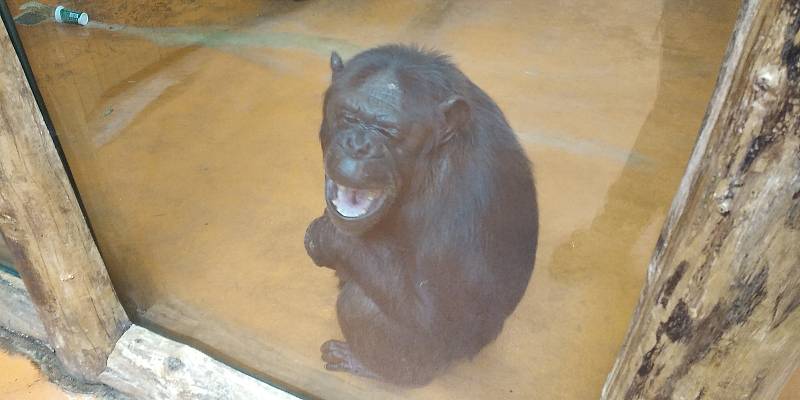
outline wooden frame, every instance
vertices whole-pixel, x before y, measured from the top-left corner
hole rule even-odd
[[[115,294],[99,252],[92,238],[60,159],[13,48],[7,32],[3,30],[0,34],[0,119],[0,189],[0,229],[12,253],[52,345],[67,370],[74,375],[89,380],[94,379],[104,369],[106,360],[116,342],[130,323]]]
[[[295,399],[295,397],[224,365],[196,350],[131,324],[116,296],[104,264],[78,204],[76,197],[6,31],[0,31],[0,166],[0,231],[12,252],[27,291],[27,295],[18,279],[0,270],[0,324],[18,332],[40,339],[51,346],[68,373],[90,382],[102,382],[136,398],[151,399]]]
[[[695,149],[650,264],[647,281],[623,347],[602,394],[602,399],[739,398],[774,398],[800,360],[800,112],[800,0],[745,0]],[[4,29],[0,34],[0,229],[14,256],[29,297],[17,279],[0,271],[0,324],[48,342],[69,373],[88,381],[101,382],[141,398],[293,398],[292,396],[223,365],[189,347],[131,325],[114,292],[106,270],[8,36]],[[40,320],[29,318],[35,308]]]
[[[775,399],[800,361],[800,0],[745,0],[743,5],[695,148],[651,260],[644,289],[622,349],[602,393],[602,399]]]
[[[294,396],[228,367],[193,348],[163,337],[144,328],[132,325],[116,343],[103,372],[90,381],[103,383],[137,399],[201,399],[205,400],[232,399],[299,400]],[[35,316],[35,308],[20,279],[0,270],[0,325],[18,333],[45,343],[49,343],[49,337],[43,325]]]

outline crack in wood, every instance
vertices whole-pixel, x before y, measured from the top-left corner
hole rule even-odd
[[[706,358],[723,336],[733,328],[746,322],[753,311],[764,299],[767,293],[766,286],[769,268],[764,265],[756,274],[741,276],[735,280],[732,290],[736,295],[732,301],[727,302],[723,299],[717,303],[709,314],[697,322],[696,328],[689,333],[686,339],[687,347],[682,360],[654,398],[654,400],[672,400],[675,385],[679,380],[686,376],[692,367],[702,360]]]
[[[639,367],[632,383],[626,392],[625,396],[625,400],[631,400],[637,398],[641,398],[642,392],[643,394],[649,376],[654,367],[654,361],[661,353],[664,347],[659,345],[660,341],[660,335],[657,335],[656,344],[647,352],[643,356]],[[660,374],[661,370],[659,368],[656,374]]]
[[[702,253],[705,257],[701,265],[694,273],[692,277],[694,284],[698,285],[705,282],[710,272],[710,268],[716,260],[720,250],[724,242],[733,228],[734,222],[733,218],[722,218],[719,222],[715,224],[709,238],[703,248]]]
[[[688,307],[686,303],[683,299],[680,299],[671,314],[667,321],[663,323],[659,326],[659,330],[664,332],[669,339],[673,342],[678,342],[690,335],[693,327],[693,321],[689,313]]]
[[[765,121],[765,125],[762,129],[762,133],[752,139],[748,147],[746,154],[739,167],[739,174],[743,174],[747,172],[756,158],[774,142],[776,138],[772,126],[767,126],[766,121],[775,121],[771,118],[769,118]],[[765,129],[767,132],[763,133]]]
[[[785,222],[785,226],[789,229],[796,230],[800,230],[800,202],[796,202],[789,210]],[[800,192],[800,191],[794,195],[797,196]]]
[[[782,292],[777,296],[773,313],[773,322],[771,326],[771,330],[779,328],[800,306],[800,288],[796,287],[787,288],[790,293]],[[785,306],[779,311],[780,306],[784,304],[784,299],[788,299]],[[800,264],[795,268],[800,269]]]
[[[680,262],[671,276],[667,280],[662,287],[659,296],[659,302],[665,309],[668,304],[669,300],[678,284],[682,278],[688,266],[688,262],[684,260],[685,261]]]
[[[706,389],[704,386],[699,392],[697,396],[696,395],[695,400],[700,400],[704,398],[706,393]]]
[[[800,77],[800,45],[795,42],[795,38],[800,30],[800,14],[797,9],[800,9],[800,5],[796,4],[794,6],[794,19],[788,26],[785,37],[785,42],[781,54],[781,59],[783,63],[787,68],[787,72],[788,78],[792,81],[797,81]]]

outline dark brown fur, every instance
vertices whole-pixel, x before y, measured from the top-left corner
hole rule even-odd
[[[323,121],[320,134],[327,175],[354,185],[383,183],[389,195],[383,209],[363,221],[348,221],[336,216],[330,205],[324,215],[310,224],[306,237],[306,247],[315,264],[335,269],[342,282],[336,310],[345,341],[328,341],[321,349],[328,368],[374,377],[402,385],[425,385],[454,361],[471,358],[497,337],[525,291],[534,266],[538,231],[537,202],[530,164],[498,106],[442,54],[392,44],[361,53],[344,65],[334,52],[331,61],[334,77],[325,97]],[[343,107],[357,108],[358,116],[342,121]],[[393,122],[394,131],[374,121],[376,114]]]

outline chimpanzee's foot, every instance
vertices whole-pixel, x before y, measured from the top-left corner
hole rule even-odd
[[[347,342],[335,340],[330,340],[321,345],[322,358],[326,363],[325,368],[332,371],[343,371],[356,375],[373,379],[381,379],[379,376],[368,369],[355,357]]]

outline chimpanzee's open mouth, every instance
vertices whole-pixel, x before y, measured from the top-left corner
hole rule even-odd
[[[330,178],[326,176],[326,196],[329,203],[340,216],[347,218],[356,219],[368,216],[382,207],[386,197],[386,191],[382,189],[360,189],[349,187],[336,183]]]

